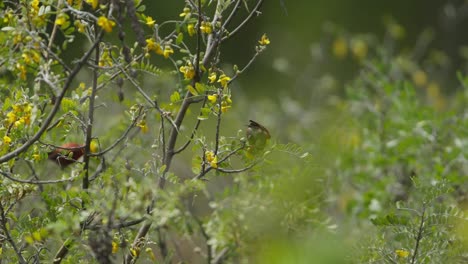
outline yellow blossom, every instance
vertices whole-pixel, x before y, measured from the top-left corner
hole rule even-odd
[[[216,168],[218,167],[217,161],[217,157],[214,153],[213,151],[206,151],[205,154],[206,161],[210,164],[211,167]]]
[[[91,5],[93,9],[96,9],[99,3],[99,1],[97,0],[85,0],[85,2]]]
[[[55,24],[61,26],[63,25],[67,22],[67,18],[65,14],[62,13],[58,15],[55,21]]]
[[[26,68],[25,66],[20,64],[21,63],[17,63],[16,66],[16,67],[19,71],[19,75],[21,79],[25,80],[26,78]]]
[[[39,0],[34,0],[31,2],[31,6],[33,10],[37,12],[39,9],[39,2],[40,4]]]
[[[190,37],[191,36],[192,36],[196,34],[195,28],[194,24],[189,24],[187,27],[187,31]]]
[[[221,105],[221,109],[222,113],[226,113],[231,106],[225,101],[223,101]]]
[[[214,83],[216,80],[217,76],[215,72],[213,72],[208,76],[209,82],[210,83]]]
[[[227,76],[224,74],[220,75],[220,76],[218,80],[218,84],[219,82],[223,88],[226,88],[231,79],[231,78]]]
[[[270,41],[266,34],[263,34],[260,40],[258,41],[260,45],[265,46],[270,44]]]
[[[92,140],[90,143],[90,149],[91,153],[97,153],[99,149],[99,145],[97,141],[98,140]]]
[[[346,40],[343,38],[341,37],[334,40],[332,49],[333,53],[334,56],[341,59],[346,57],[348,52],[348,48]]]
[[[154,261],[156,261],[156,257],[152,249],[151,248],[147,248],[146,247],[145,252],[149,254],[150,258]]]
[[[112,32],[112,28],[117,24],[114,21],[110,20],[106,17],[104,16],[102,16],[98,18],[97,24],[108,33]]]
[[[84,24],[80,21],[79,20],[75,20],[74,24],[77,29],[78,32],[80,33],[84,33],[85,31],[85,24]]]
[[[147,133],[149,129],[147,125],[146,120],[141,120],[143,121],[139,122],[138,127],[140,127],[142,132],[145,133]]]
[[[141,249],[132,247],[130,250],[132,256],[135,257],[139,256],[140,250]]]
[[[25,63],[29,65],[30,63],[31,65],[32,60],[28,53],[27,54],[26,52],[22,54],[22,57]]]
[[[36,153],[32,155],[32,156],[35,161],[39,161],[40,159],[40,155]]]
[[[216,103],[218,95],[216,94],[212,94],[214,95],[208,95],[207,97],[209,101],[213,104]]]
[[[12,141],[11,138],[9,136],[5,135],[3,138],[3,142],[6,144],[12,143],[10,142]]]
[[[151,37],[150,39],[146,39],[146,47],[148,51],[153,51],[158,54],[161,55],[165,54],[161,48],[160,44],[155,42]]]
[[[167,45],[166,45],[163,52],[163,56],[166,58],[168,58],[172,53],[173,55],[174,51],[171,46]]]
[[[157,22],[154,20],[153,19],[153,18],[149,16],[148,16],[144,19],[146,20],[145,24],[151,27],[155,25],[154,24]]]
[[[112,254],[114,254],[118,252],[118,243],[114,241],[112,241]]]
[[[195,71],[193,67],[194,66],[188,65],[190,66],[182,66],[178,69],[183,73],[185,79],[193,79],[193,78],[195,75]]]
[[[407,258],[409,256],[410,252],[406,250],[400,249],[396,250],[395,251],[396,255],[401,258]]]
[[[25,123],[24,118],[22,118],[18,119],[16,122],[15,120],[14,126],[17,127]]]
[[[7,116],[7,120],[9,124],[11,124],[15,122],[17,118],[16,113],[15,115],[14,111],[10,111],[6,116]]]
[[[200,28],[201,32],[205,33],[206,34],[211,34],[212,32],[212,26],[210,22],[206,22],[204,20],[201,24]]]
[[[183,12],[178,16],[182,17],[186,17],[190,16],[191,10],[189,7],[185,7],[183,10]]]

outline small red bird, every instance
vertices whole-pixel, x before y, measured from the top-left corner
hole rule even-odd
[[[58,147],[49,153],[48,154],[48,159],[53,161],[57,163],[61,168],[64,168],[71,164],[75,163],[79,159],[84,155],[85,150],[85,146],[77,143],[66,143]]]

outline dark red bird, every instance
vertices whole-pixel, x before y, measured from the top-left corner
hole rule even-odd
[[[77,143],[66,143],[58,147],[49,153],[48,154],[48,159],[53,161],[57,163],[61,168],[65,168],[69,165],[74,163],[84,155],[85,150],[85,146]]]

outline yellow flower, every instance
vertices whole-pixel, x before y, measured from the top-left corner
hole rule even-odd
[[[25,122],[24,118],[22,118],[18,119],[16,122],[15,120],[14,126],[17,127],[25,123]]]
[[[110,20],[106,17],[104,16],[102,16],[98,18],[98,20],[97,24],[108,33],[112,32],[112,28],[117,24],[114,21]]]
[[[130,250],[132,256],[135,257],[139,256],[140,250],[141,249],[132,247]]]
[[[173,55],[174,51],[171,47],[172,46],[166,45],[163,52],[163,56],[166,58],[168,58],[172,53]]]
[[[91,5],[93,9],[96,9],[99,3],[99,1],[97,0],[85,0],[85,2]]]
[[[270,44],[270,41],[266,34],[263,34],[260,40],[258,41],[260,45],[265,46]]]
[[[80,33],[84,33],[85,31],[85,25],[80,21],[79,20],[75,20],[74,24],[77,29],[78,32]]]
[[[211,34],[212,32],[212,26],[210,22],[206,22],[204,20],[201,24],[200,28],[201,32],[205,33],[206,34]]]
[[[183,73],[185,79],[193,79],[193,78],[195,75],[195,71],[193,67],[194,66],[188,65],[190,66],[182,66],[178,69]]]
[[[218,80],[218,84],[219,82],[223,88],[226,88],[228,84],[231,79],[231,78],[227,76],[224,74],[220,75],[220,76]]]
[[[11,138],[9,136],[5,135],[3,138],[3,142],[6,144],[12,143],[10,142],[12,141]]]
[[[400,249],[396,250],[395,251],[396,255],[401,258],[407,258],[409,256],[410,252],[406,250]]]
[[[154,261],[156,261],[156,257],[152,249],[151,248],[147,248],[146,247],[145,252],[149,254],[150,258]]]
[[[58,15],[55,21],[55,24],[61,26],[63,25],[67,22],[67,18],[65,14],[62,13]]]
[[[185,7],[183,10],[183,12],[178,16],[182,17],[186,17],[190,16],[191,10],[189,7]]]
[[[155,42],[154,41],[151,37],[150,39],[146,39],[147,46],[145,47],[149,50],[147,51],[153,51],[158,54],[161,55],[165,54],[161,48],[160,44]]]
[[[39,161],[40,159],[40,155],[36,153],[32,155],[32,156],[35,161]]]
[[[6,116],[7,116],[7,120],[9,124],[11,124],[15,122],[17,118],[16,113],[15,115],[14,111],[10,111]]]
[[[149,16],[147,16],[145,20],[147,21],[145,22],[146,24],[147,25],[151,27],[154,26],[155,22],[156,23],[155,19],[154,21],[153,18]]]
[[[208,95],[207,97],[209,101],[213,104],[217,102],[218,95],[216,94],[212,94],[214,95]]]
[[[348,52],[348,48],[346,40],[343,38],[341,37],[334,40],[332,50],[334,55],[334,56],[341,59],[346,57]]]
[[[214,83],[216,80],[217,76],[215,72],[213,72],[208,76],[209,82],[210,83]]]
[[[92,140],[90,143],[90,149],[91,153],[97,153],[99,149],[99,146],[97,140]]]
[[[141,128],[141,130],[143,133],[147,133],[149,129],[147,125],[146,120],[142,120],[137,126]]]
[[[118,247],[119,249],[118,244],[118,243],[114,241],[112,241],[112,254],[114,254],[118,252]]]
[[[21,63],[17,63],[16,66],[16,67],[19,71],[19,75],[22,80],[25,80],[26,78],[26,68],[25,66],[20,64]]]
[[[212,151],[206,151],[205,154],[206,161],[210,164],[211,167],[216,168],[218,167],[217,160],[217,156],[213,154],[215,153]]]
[[[189,24],[187,27],[187,29],[189,36],[192,36],[196,34],[195,28],[194,24]]]

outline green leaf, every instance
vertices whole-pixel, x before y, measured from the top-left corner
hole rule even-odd
[[[175,91],[170,97],[170,101],[173,103],[179,102],[181,100],[180,95],[178,91]]]
[[[192,95],[199,95],[199,94],[196,89],[192,86],[191,85],[187,85],[187,89],[189,90]]]
[[[177,37],[176,39],[176,43],[178,46],[181,42],[182,44],[183,38],[184,36],[182,32],[180,32]]]

